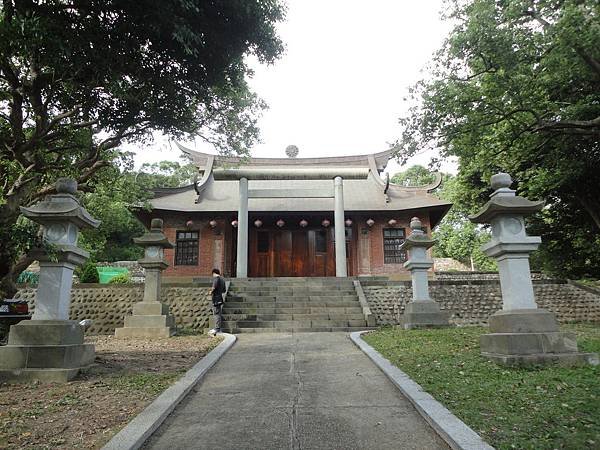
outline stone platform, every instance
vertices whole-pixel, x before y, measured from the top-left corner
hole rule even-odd
[[[255,279],[232,279],[223,311],[224,318],[223,331],[234,333],[282,332],[299,331],[311,332],[348,331],[358,331],[370,328],[351,278],[257,278]]]

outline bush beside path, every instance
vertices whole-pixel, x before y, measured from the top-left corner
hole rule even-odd
[[[20,385],[0,384],[0,449],[34,448],[39,449],[99,449],[153,400],[217,345],[222,339],[197,335],[193,336],[179,336],[168,339],[153,340],[139,339],[116,339],[112,336],[91,336],[85,340],[96,344],[96,360],[93,367],[74,381],[66,384],[28,384]]]
[[[404,330],[397,328],[384,328],[363,337],[367,342],[408,375],[497,449],[565,449],[600,448],[600,366],[569,368],[554,367],[542,369],[510,369],[498,366],[479,355],[479,336],[488,330],[480,327],[456,328],[428,330]],[[579,348],[585,352],[600,352],[600,325],[563,325],[564,330],[577,332]]]

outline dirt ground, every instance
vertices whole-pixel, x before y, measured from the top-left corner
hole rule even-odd
[[[85,339],[96,345],[96,363],[86,372],[70,383],[64,384],[32,384],[18,385],[0,384],[0,449],[96,449],[101,447],[159,394],[217,345],[221,339],[204,336],[184,336],[158,340],[132,339],[116,339],[112,336],[93,336]]]

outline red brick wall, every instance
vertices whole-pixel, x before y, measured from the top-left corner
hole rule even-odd
[[[368,228],[365,221],[369,218],[373,219],[375,223],[368,231],[370,239],[370,275],[387,275],[405,273],[409,272],[403,266],[403,264],[384,264],[383,231],[384,228],[403,228],[407,237],[410,233],[409,223],[412,217],[416,215],[427,228],[428,233],[431,234],[429,216],[426,212],[420,214],[375,216],[365,217],[360,219],[359,228]],[[387,222],[391,219],[395,219],[397,223],[391,227]]]
[[[177,231],[199,231],[198,265],[175,265],[175,249],[165,249],[165,257],[170,266],[164,272],[164,276],[210,276],[212,270],[215,266],[229,276],[229,267],[225,267],[229,260],[230,238],[231,232],[228,228],[232,228],[229,220],[225,218],[216,218],[217,226],[213,229],[209,224],[210,218],[195,218],[190,215],[174,214],[163,218],[165,235],[175,245]],[[221,253],[220,258],[215,257],[216,240],[221,241]]]
[[[209,276],[216,262],[215,251],[215,241],[220,239],[222,251],[217,266],[227,276],[232,276],[233,260],[232,241],[237,230],[230,225],[233,217],[218,217],[213,219],[217,221],[217,226],[213,229],[209,224],[210,218],[196,218],[190,214],[173,213],[168,216],[163,216],[165,234],[170,241],[175,244],[177,231],[199,231],[199,260],[197,265],[175,265],[175,249],[165,251],[165,257],[169,265],[163,275],[172,277]],[[403,228],[407,236],[410,232],[409,225],[410,219],[416,215],[431,234],[429,216],[426,211],[418,214],[394,215],[355,215],[349,214],[345,217],[353,219],[354,237],[352,248],[355,255],[354,262],[354,275],[383,275],[406,274],[407,270],[400,264],[385,264],[383,246],[383,228]],[[369,237],[369,271],[357,272],[360,265],[359,261],[361,257],[358,243],[363,229],[367,229]],[[370,218],[376,222],[371,228],[367,226],[365,221]],[[392,227],[388,224],[389,219],[394,219],[398,222]]]

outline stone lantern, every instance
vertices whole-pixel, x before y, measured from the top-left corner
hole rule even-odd
[[[515,194],[514,190],[510,189],[512,178],[507,173],[499,173],[491,177],[491,185],[494,191],[490,199],[478,213],[469,218],[473,223],[490,223],[492,230],[492,240],[480,247],[485,254],[496,259],[498,264],[503,303],[503,309],[495,313],[489,318],[490,334],[482,335],[480,341],[482,355],[500,364],[507,365],[529,365],[550,363],[573,364],[598,361],[597,355],[578,353],[575,333],[560,332],[556,318],[552,312],[537,307],[535,300],[529,265],[529,254],[537,249],[541,241],[540,237],[526,235],[524,217],[542,210],[544,206],[544,201],[531,201]]]
[[[429,295],[427,271],[433,266],[433,261],[427,256],[427,250],[435,245],[436,241],[430,238],[423,232],[420,220],[415,216],[410,223],[411,232],[400,248],[409,252],[409,258],[404,265],[411,272],[413,299],[406,305],[401,322],[402,327],[406,329],[425,327],[437,327],[449,325],[447,313],[441,311],[438,303],[432,300]]]
[[[36,297],[34,314],[31,321],[25,320],[11,327],[7,346],[0,348],[0,379],[20,381],[32,380],[65,382],[75,377],[79,370],[91,364],[96,356],[93,344],[84,344],[84,331],[77,321],[69,320],[69,315],[73,270],[87,260],[89,254],[77,246],[79,229],[99,227],[100,222],[92,218],[75,196],[77,189],[77,181],[70,179],[59,179],[56,183],[56,194],[47,196],[44,200],[30,207],[21,207],[21,211],[24,216],[42,226],[44,242],[52,249],[48,253],[38,248],[36,256],[40,264],[40,275]]]
[[[163,220],[155,218],[151,222],[151,230],[139,238],[134,238],[134,242],[145,249],[144,257],[137,262],[145,269],[145,281],[143,301],[134,305],[132,316],[125,317],[124,327],[115,329],[115,337],[169,337],[173,334],[174,326],[174,318],[169,313],[169,306],[160,302],[161,279],[162,271],[168,267],[168,263],[164,260],[164,248],[173,248],[173,244],[169,242],[163,232]]]

